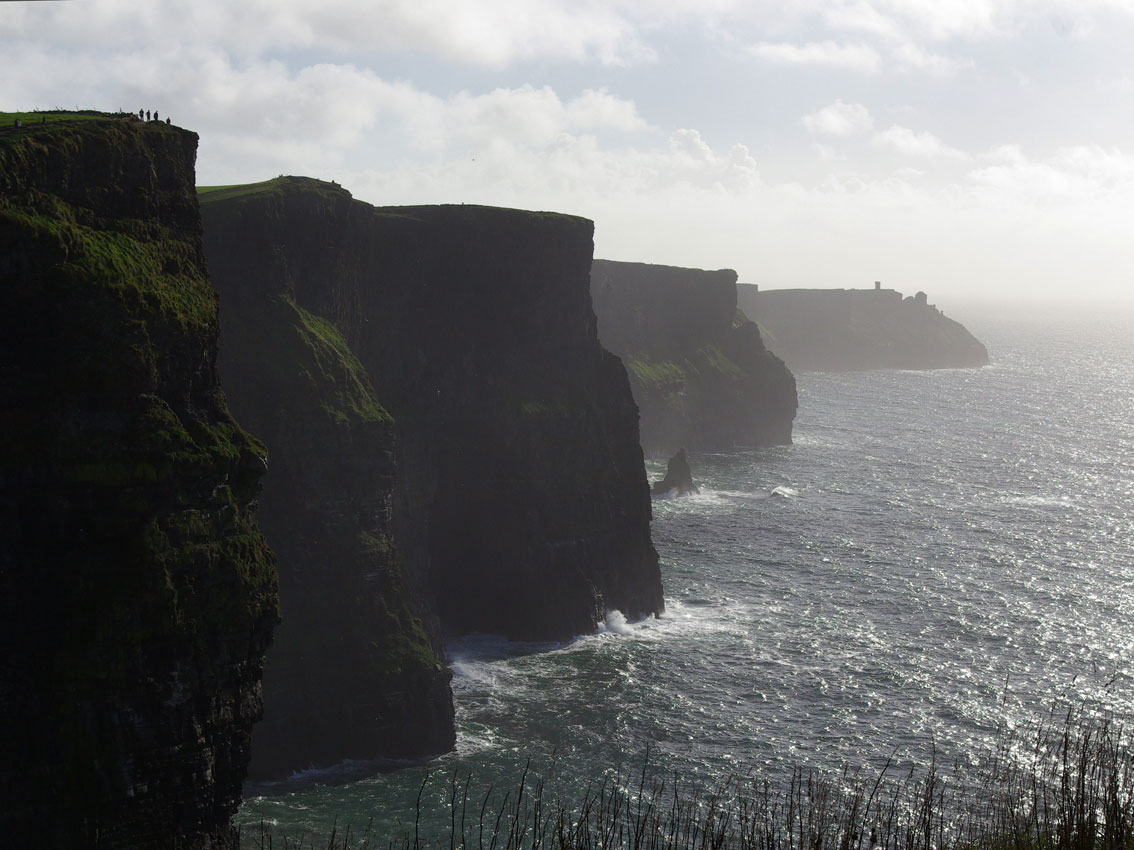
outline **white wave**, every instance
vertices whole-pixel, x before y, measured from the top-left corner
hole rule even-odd
[[[787,498],[793,498],[799,495],[798,490],[784,485],[779,485],[772,489],[770,495],[775,496],[779,496]]]
[[[488,727],[481,724],[476,724],[474,729],[470,724],[459,723],[457,730],[457,734],[454,751],[457,756],[464,758],[476,753],[497,749],[500,746],[496,734]]]
[[[602,632],[611,633],[623,636],[633,634],[634,630],[632,626],[628,623],[623,613],[616,609],[606,611],[605,622],[600,624],[597,631]]]
[[[1018,505],[1030,507],[1059,507],[1080,510],[1081,506],[1077,500],[1065,495],[1061,496],[1051,495],[1029,495],[1007,494],[1002,497],[1002,501],[1007,504]]]
[[[455,677],[472,683],[491,687],[497,685],[496,667],[490,662],[480,662],[463,659],[455,659],[450,661],[449,666]]]
[[[744,624],[749,616],[744,608],[727,599],[713,600],[698,598],[682,600],[674,598],[665,598],[666,611],[659,617],[646,621],[639,626],[641,636],[652,641],[688,638],[713,633],[746,633]]]

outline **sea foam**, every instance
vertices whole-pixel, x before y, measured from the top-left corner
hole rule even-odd
[[[606,612],[605,622],[599,625],[599,631],[625,636],[632,634],[634,630],[627,621],[623,613],[616,609],[611,609]]]

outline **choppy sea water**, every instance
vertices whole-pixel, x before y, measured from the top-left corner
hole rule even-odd
[[[701,495],[654,503],[653,536],[662,558],[667,615],[629,625],[613,611],[604,630],[562,646],[511,644],[487,635],[450,645],[459,726],[457,751],[432,762],[385,773],[363,763],[301,774],[286,784],[250,787],[239,819],[247,833],[264,820],[279,834],[327,834],[332,824],[374,825],[381,836],[412,822],[421,782],[423,830],[448,826],[449,775],[472,773],[476,788],[513,785],[526,765],[567,798],[615,767],[641,765],[648,747],[650,768],[709,782],[732,770],[756,770],[774,781],[796,767],[878,766],[883,760],[977,762],[989,753],[1000,729],[1041,716],[1055,700],[1081,701],[1134,722],[1134,316],[1127,315],[971,320],[968,326],[988,345],[994,364],[984,369],[799,375],[800,407],[791,447],[690,456]],[[660,477],[664,464],[650,463],[650,478]]]

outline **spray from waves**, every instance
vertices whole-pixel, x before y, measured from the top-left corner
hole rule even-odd
[[[605,622],[599,625],[599,631],[624,636],[633,634],[634,630],[632,626],[628,623],[623,613],[616,609],[611,609],[606,612]]]
[[[677,514],[708,512],[724,509],[731,511],[742,505],[748,505],[774,497],[793,499],[799,496],[799,490],[786,485],[777,485],[770,491],[744,491],[703,487],[698,493],[682,495],[668,495],[654,500],[655,510],[659,510],[666,516]]]
[[[690,512],[712,512],[723,509],[732,510],[739,504],[751,503],[765,497],[759,494],[737,490],[716,489],[702,487],[699,492],[681,495],[668,495],[662,498],[656,498],[653,503],[655,508],[667,514],[682,514]]]

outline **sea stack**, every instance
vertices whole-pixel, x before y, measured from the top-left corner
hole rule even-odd
[[[683,496],[700,492],[693,480],[692,473],[684,448],[680,448],[674,456],[669,459],[665,476],[654,484],[652,488],[652,496],[660,498],[670,496]]]

